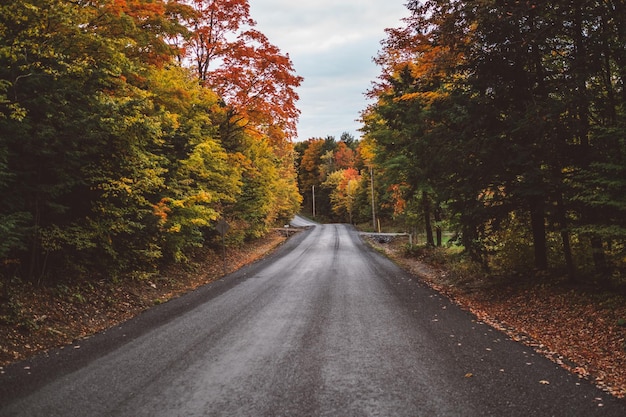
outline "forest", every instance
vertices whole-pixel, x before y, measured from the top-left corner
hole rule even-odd
[[[226,242],[232,246],[263,235],[277,223],[293,217],[302,203],[297,187],[293,145],[298,117],[296,88],[302,83],[289,58],[256,29],[246,0],[21,0],[1,3],[0,10],[0,281],[25,280],[39,284],[66,278],[119,280],[128,277],[140,279],[153,275],[164,265],[186,261],[198,248],[215,246],[219,242],[216,223],[223,218],[230,226]]]
[[[380,72],[365,95],[360,136],[298,138],[298,89],[303,82],[289,57],[256,28],[248,0],[23,0],[0,2],[0,374],[6,364],[109,328],[145,310],[222,276],[228,269],[217,262],[223,242],[218,225],[229,224],[225,239],[234,269],[273,250],[272,231],[300,213],[321,222],[352,223],[361,230],[411,233],[415,246],[371,240],[372,245],[494,327],[528,336],[529,345],[564,356],[580,376],[599,375],[596,381],[625,396],[624,351],[626,275],[626,0],[556,0],[404,0],[409,13],[397,28],[388,28],[375,60]],[[434,274],[423,274],[424,262],[434,260]]]
[[[0,6],[0,279],[44,283],[62,276],[97,278],[148,277],[167,264],[186,262],[198,248],[220,245],[216,223],[223,218],[230,226],[226,243],[234,246],[261,236],[299,211],[323,221],[347,222],[375,229],[380,224],[422,236],[427,246],[455,246],[486,271],[553,271],[574,280],[581,278],[608,285],[625,283],[626,259],[626,4],[622,0],[590,1],[407,1],[409,14],[400,27],[388,29],[375,60],[381,72],[367,93],[370,102],[361,114],[362,136],[320,137],[297,142],[297,89],[302,82],[289,57],[256,29],[247,0],[25,0]]]
[[[504,274],[547,272],[601,286],[623,285],[626,268],[626,9],[625,1],[533,1],[527,0],[477,1],[411,0],[407,4],[410,14],[401,27],[389,29],[375,60],[381,72],[367,93],[372,102],[362,113],[362,138],[356,142],[351,138],[321,138],[298,144],[299,181],[306,213],[311,213],[315,193],[317,215],[339,221],[368,224],[375,229],[379,220],[401,231],[422,234],[427,246],[455,245],[484,270]]]

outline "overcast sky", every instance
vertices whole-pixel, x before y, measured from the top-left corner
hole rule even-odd
[[[269,38],[270,42],[279,47],[283,53],[288,53],[293,62],[296,73],[305,79],[298,91],[300,98],[298,104],[301,114],[298,129],[298,141],[313,137],[335,136],[338,140],[342,133],[347,131],[357,139],[361,134],[357,131],[361,125],[357,120],[368,102],[364,95],[379,74],[379,68],[371,61],[380,48],[380,41],[385,38],[384,28],[402,26],[401,18],[406,17],[409,11],[404,7],[405,0],[249,0],[251,8],[251,17],[257,21],[257,28]]]

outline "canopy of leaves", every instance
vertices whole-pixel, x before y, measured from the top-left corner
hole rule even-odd
[[[185,260],[194,248],[213,245],[216,221],[224,216],[233,222],[233,232],[246,238],[261,235],[276,222],[291,217],[299,207],[291,137],[295,137],[297,86],[301,79],[294,74],[290,61],[258,31],[253,31],[247,1],[98,0],[94,1],[28,0],[0,4],[0,215],[2,280],[17,276],[37,281],[65,275],[84,277],[105,275],[113,278],[132,273],[139,277],[155,272],[165,262]],[[205,56],[196,48],[197,58],[208,62],[218,59],[222,66],[204,72],[185,67],[193,46],[206,49]]]
[[[424,191],[432,202],[415,206],[407,205],[407,210],[436,209],[424,214],[439,223],[443,212],[451,228],[456,229],[467,251],[486,266],[504,254],[504,238],[514,229],[532,249],[535,268],[567,268],[571,277],[593,268],[605,282],[624,273],[624,249],[625,211],[623,178],[625,155],[626,62],[624,52],[626,6],[621,2],[587,2],[579,4],[568,1],[497,1],[465,2],[434,0],[408,2],[411,13],[403,28],[389,29],[377,61],[382,73],[369,94],[376,102],[363,112],[364,134],[376,143],[376,158],[384,181],[404,190],[406,200]],[[520,223],[528,226],[519,230]]]
[[[191,34],[183,39],[185,56],[193,62],[199,78],[207,86],[216,91],[234,112],[231,123],[245,126],[267,134],[272,126],[279,126],[289,139],[297,136],[296,127],[299,111],[296,106],[298,96],[295,90],[302,82],[302,77],[295,75],[292,63],[288,55],[284,55],[265,35],[254,28],[256,24],[250,15],[248,0],[189,0],[185,1],[194,11],[185,22]]]

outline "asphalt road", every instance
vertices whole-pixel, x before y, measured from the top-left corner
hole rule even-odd
[[[390,416],[626,416],[626,402],[612,397],[480,322],[419,282],[364,245],[355,230],[343,225],[322,225],[299,234],[266,259],[188,295],[158,306],[121,326],[45,356],[6,368],[0,379],[0,416]]]

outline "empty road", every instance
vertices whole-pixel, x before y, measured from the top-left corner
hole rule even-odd
[[[525,416],[626,416],[626,402],[613,398],[479,321],[410,276],[362,243],[356,231],[346,225],[319,225],[292,238],[270,257],[183,297],[154,308],[123,325],[69,347],[5,369],[0,378],[0,416],[168,416]]]

